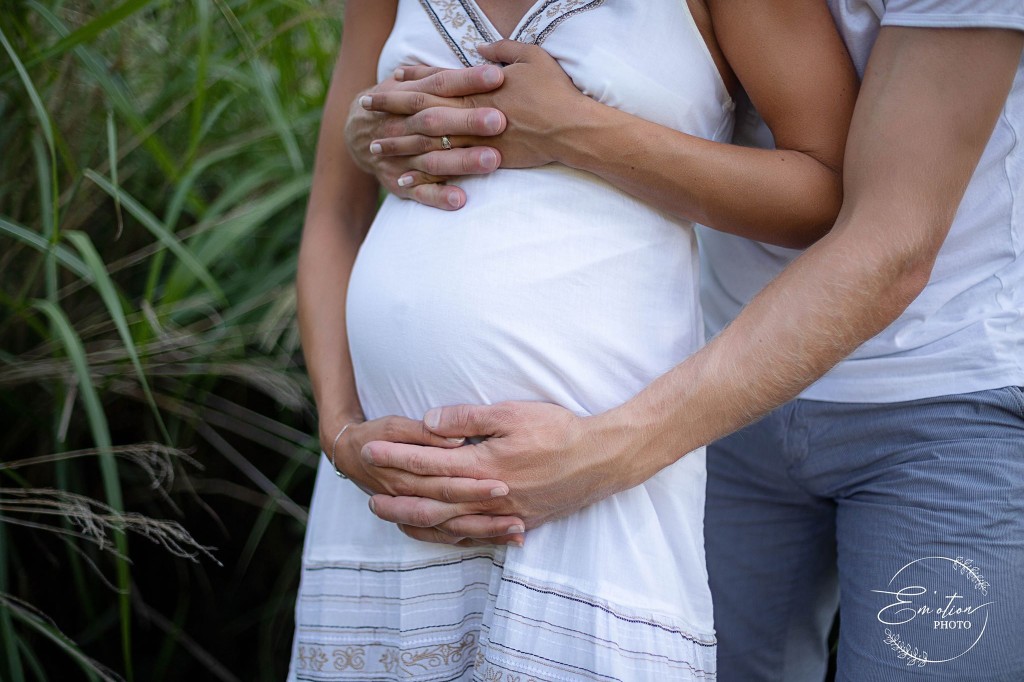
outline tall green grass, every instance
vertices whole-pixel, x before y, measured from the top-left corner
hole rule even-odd
[[[122,0],[118,2],[4,0],[0,18],[0,435],[0,679],[180,679],[265,680],[282,678],[291,634],[291,609],[315,450],[308,435],[309,391],[299,364],[292,281],[320,109],[339,40],[341,0]]]

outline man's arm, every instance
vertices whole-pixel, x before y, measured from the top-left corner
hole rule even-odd
[[[1001,111],[1021,58],[1024,34],[1008,30],[882,28],[869,61],[851,127],[844,169],[845,199],[833,231],[794,262],[746,307],[739,317],[707,347],[644,391],[611,422],[627,419],[651,434],[650,445],[667,456],[673,444],[700,445],[720,438],[797,395],[855,349],[894,321],[924,289],[960,202]],[[651,426],[662,423],[672,426],[654,431]]]
[[[506,40],[477,48],[482,56],[505,65],[503,86],[489,93],[453,99],[400,90],[368,94],[370,109],[415,115],[424,107],[489,106],[505,112],[509,124],[502,135],[467,142],[494,146],[502,156],[502,167],[532,167],[554,162],[592,173],[646,203],[678,217],[727,232],[783,246],[806,248],[831,228],[841,203],[843,152],[857,89],[857,76],[827,7],[816,0],[774,0],[757,3],[708,2],[714,31],[707,25],[706,41],[713,54],[725,53],[719,64],[724,79],[740,82],[775,136],[776,149],[755,149],[697,137],[600,103],[580,91],[555,59],[540,47]],[[444,173],[450,159],[447,153],[434,151],[410,162],[416,171],[407,175],[415,182]],[[417,153],[434,141],[409,136],[403,140],[378,140],[382,156]]]
[[[447,451],[371,442],[362,454],[376,465],[404,468],[423,473],[495,478],[509,483],[512,492],[499,508],[526,520],[528,528],[575,511],[587,503],[641,483],[689,451],[732,432],[793,397],[864,342],[895,320],[924,288],[958,206],[1002,108],[1021,57],[1024,33],[987,29],[933,29],[883,27],[870,58],[851,127],[844,169],[845,197],[833,231],[800,256],[744,309],[737,319],[705,347],[621,407],[585,420],[550,406],[515,402],[492,407],[457,406],[428,415],[427,424],[444,436],[495,434],[480,444]],[[420,498],[374,497],[375,510],[381,518],[414,525],[440,525],[444,531],[459,533],[460,516],[479,512],[474,504],[447,505]],[[416,529],[408,532],[430,540],[437,531]]]

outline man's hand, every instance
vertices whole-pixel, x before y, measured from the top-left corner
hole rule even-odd
[[[425,115],[440,108],[456,106],[478,111],[492,109],[503,112],[509,124],[498,137],[485,141],[478,138],[452,138],[453,145],[476,145],[484,142],[500,151],[502,167],[511,168],[535,167],[559,160],[559,144],[571,144],[569,132],[579,127],[582,114],[580,108],[596,104],[579,91],[554,58],[538,46],[525,44],[510,40],[503,40],[477,48],[482,56],[504,65],[502,85],[492,91],[470,94],[460,97],[443,97],[399,87],[383,92],[370,93],[364,105],[373,111],[414,116]],[[421,138],[408,137],[376,140],[384,156],[419,154],[425,143]],[[431,72],[423,67],[409,67],[404,70],[403,78],[420,77]]]
[[[448,70],[423,67],[408,67],[396,70],[396,76],[404,80],[390,79],[364,92],[353,101],[345,128],[345,137],[351,156],[362,169],[371,174],[392,193],[449,211],[459,208],[467,201],[461,188],[443,185],[444,180],[450,177],[493,172],[499,165],[502,157],[491,147],[465,145],[466,135],[481,140],[503,132],[506,122],[504,115],[494,108],[466,109],[462,96],[486,92],[499,86],[503,80],[502,70],[495,65],[465,69]],[[371,113],[367,105],[386,94],[399,92],[408,95],[412,101],[423,102],[429,97],[431,104],[409,113],[402,111]],[[402,145],[403,154],[382,154],[382,143]],[[443,150],[441,138],[445,134],[453,143],[453,149]]]
[[[410,480],[416,490],[403,496],[374,495],[370,503],[377,517],[400,524],[405,533],[417,539],[438,542],[452,537],[483,538],[498,534],[508,517],[522,518],[527,529],[573,513],[590,504],[641,482],[647,474],[637,478],[634,468],[617,456],[623,452],[621,429],[613,427],[600,417],[579,417],[559,406],[536,402],[510,402],[489,406],[457,406],[430,410],[423,420],[431,432],[443,437],[484,436],[482,442],[453,449],[380,442],[369,443],[363,452],[367,468],[395,469],[426,477],[484,478],[506,480],[510,494],[485,501],[454,503],[441,501],[415,480]],[[504,525],[512,535],[518,530]],[[506,544],[508,537],[494,537]]]
[[[535,167],[563,159],[560,148],[571,144],[571,136],[564,132],[588,117],[582,108],[596,103],[579,92],[557,62],[540,47],[505,40],[478,48],[483,57],[508,65],[501,69],[494,65],[452,70],[410,65],[397,70],[394,78],[364,92],[353,102],[346,128],[346,140],[353,159],[391,192],[443,210],[457,210],[468,200],[461,187],[444,185],[445,180],[465,175],[486,174],[500,166],[508,168]],[[442,136],[447,136],[452,149],[443,148]]]

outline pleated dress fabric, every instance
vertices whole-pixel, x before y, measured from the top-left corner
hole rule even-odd
[[[621,404],[700,347],[704,339],[698,296],[698,265],[693,225],[651,208],[589,173],[553,164],[534,169],[507,169],[458,181],[470,199],[460,212],[444,212],[391,196],[386,199],[358,256],[347,296],[347,325],[360,398],[367,418],[398,414],[419,419],[432,406],[534,399],[559,404],[580,415],[594,415]],[[544,681],[714,680],[716,641],[703,551],[704,451],[698,449],[645,483],[529,533],[524,548],[466,549],[416,542],[368,512],[366,495],[320,463],[305,544],[289,680]],[[579,89],[592,98],[677,130],[716,141],[730,138],[733,104],[683,0],[538,0],[510,37],[540,45],[559,61]],[[379,75],[383,80],[399,65],[419,63],[453,68],[484,63],[475,48],[500,36],[473,0],[400,0],[395,26],[380,58]]]

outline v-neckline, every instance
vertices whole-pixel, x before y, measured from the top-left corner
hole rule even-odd
[[[475,0],[418,0],[421,6],[440,35],[459,61],[466,67],[488,63],[476,50],[476,46],[486,42],[494,42],[502,36]],[[561,25],[565,20],[603,5],[606,0],[534,0],[528,11],[522,16],[510,35],[510,39],[540,46],[557,27]]]
[[[495,26],[493,22],[476,0],[464,0],[471,5],[480,17],[482,22],[486,23],[488,29],[499,39],[508,39],[515,40],[535,15],[540,7],[549,0],[536,0],[526,11],[513,28],[511,32],[508,36],[503,35]]]

